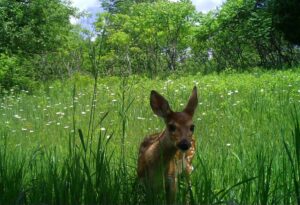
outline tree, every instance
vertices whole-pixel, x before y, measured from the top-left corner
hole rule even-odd
[[[153,3],[159,1],[157,0],[100,0],[101,4],[105,11],[109,12],[110,13],[120,13],[124,14],[128,12],[130,7],[134,5],[134,4],[143,3]]]
[[[299,13],[300,9],[300,1],[298,0],[273,0],[272,2],[273,8],[272,6],[275,24],[276,29],[284,33],[285,38],[291,43],[300,45],[300,17]]]
[[[68,5],[63,3],[59,0],[0,0],[0,52],[6,52],[16,54],[20,53],[25,54],[33,54],[42,53],[46,51],[54,51],[61,47],[64,42],[66,37],[72,28],[69,19],[71,15],[74,15],[75,10]]]
[[[196,36],[197,41],[193,47],[193,53],[198,56],[202,60],[202,64],[211,69],[215,68],[218,72],[228,68],[242,69],[249,68],[256,66],[261,66],[267,68],[281,68],[285,66],[291,66],[293,62],[294,54],[293,50],[290,46],[282,37],[281,33],[275,30],[273,16],[267,6],[257,8],[254,1],[250,0],[227,0],[219,10],[206,14],[202,14],[199,20],[199,26],[196,27]],[[208,52],[212,53],[212,58],[208,54]]]
[[[139,3],[133,3],[126,13],[102,14],[99,18],[97,24],[98,31],[102,30],[104,25],[106,25],[107,45],[110,49],[106,54],[107,59],[115,58],[114,65],[110,64],[111,68],[127,65],[129,70],[134,72],[145,71],[155,72],[166,67],[170,70],[175,70],[185,57],[188,48],[191,40],[190,35],[194,17],[195,9],[190,1],[175,2],[163,1],[159,1],[152,3],[147,2]]]
[[[38,80],[46,80],[61,77],[70,71],[70,63],[66,63],[66,59],[70,58],[70,53],[77,49],[82,39],[78,32],[74,32],[74,27],[70,22],[70,15],[76,15],[76,10],[72,8],[67,1],[57,0],[0,0],[0,86],[10,90],[10,87],[17,86],[22,89],[32,89],[34,83]],[[80,59],[77,55],[75,59]]]

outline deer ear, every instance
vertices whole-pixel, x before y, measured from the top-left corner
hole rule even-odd
[[[186,107],[185,106],[184,112],[185,112],[191,116],[193,116],[198,104],[197,89],[197,88],[195,85],[192,92],[192,95],[190,97]]]
[[[153,90],[151,91],[150,100],[150,104],[152,109],[155,114],[161,117],[165,118],[173,111],[170,108],[168,101],[161,95],[155,91]]]

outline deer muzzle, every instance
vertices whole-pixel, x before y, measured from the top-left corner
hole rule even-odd
[[[186,139],[184,139],[180,141],[177,145],[178,148],[182,151],[187,151],[191,146],[191,142],[190,142]]]

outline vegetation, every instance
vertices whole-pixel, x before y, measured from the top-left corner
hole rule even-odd
[[[297,44],[299,45],[300,41],[299,39],[300,35],[300,31],[299,27],[300,23],[300,18],[298,14],[297,16],[297,12],[300,8],[300,3],[295,0],[284,1],[282,0],[277,0],[272,2],[273,3],[272,8],[273,8],[274,20],[275,28],[280,31],[284,33],[285,38],[292,43]]]
[[[299,22],[296,17],[280,18],[282,11],[292,15],[286,8],[294,9],[292,4],[282,8],[277,1],[265,2],[262,7],[256,7],[255,1],[249,0],[227,0],[220,9],[206,14],[196,12],[194,7],[190,1],[171,2],[167,1],[143,1],[130,4],[126,1],[110,1],[110,5],[105,1],[107,12],[101,14],[96,25],[99,31],[106,28],[106,32],[98,36],[102,39],[103,35],[108,39],[106,47],[108,49],[102,57],[107,71],[117,73],[124,63],[130,72],[138,73],[142,72],[159,73],[161,69],[170,70],[181,69],[185,71],[200,71],[206,73],[234,68],[241,70],[250,69],[257,66],[261,66],[265,68],[281,68],[294,66],[299,63],[299,50],[282,37],[286,37],[279,28],[284,28],[288,34],[294,32],[283,26],[285,21],[289,21],[289,28],[298,28]]]
[[[79,32],[75,33],[75,29],[71,24],[69,20],[71,15],[76,15],[75,10],[67,4],[63,4],[60,0],[50,0],[52,1],[39,0],[33,1],[23,0],[18,1],[0,0],[0,63],[1,67],[0,72],[0,88],[7,90],[16,86],[20,89],[34,90],[34,83],[55,78],[60,78],[62,74],[66,74],[69,68],[63,64],[71,64],[71,60],[66,61],[69,55],[74,52],[79,48],[80,44],[74,46],[74,42],[79,39]]]
[[[158,79],[154,80],[137,76],[124,79],[117,77],[107,77],[99,80],[94,93],[90,77],[78,76],[62,83],[58,82],[42,89],[32,97],[24,92],[7,96],[1,100],[0,156],[0,204],[22,203],[71,204],[121,204],[154,203],[148,199],[146,202],[144,196],[136,184],[136,158],[139,144],[146,135],[163,130],[163,124],[160,119],[153,115],[149,105],[149,94],[151,89],[155,89],[167,96],[172,107],[176,110],[183,108],[194,84],[199,88],[200,103],[194,119],[196,127],[195,132],[197,139],[197,155],[194,162],[195,170],[192,175],[193,198],[196,204],[230,203],[245,204],[297,204],[299,180],[298,154],[299,148],[299,116],[300,88],[299,71],[271,72],[266,73],[258,71],[252,74],[192,75],[184,77],[172,76],[162,80]],[[184,203],[185,193],[181,192],[179,202]]]
[[[285,1],[277,0],[261,1],[245,0],[228,0],[219,9],[211,11],[205,14],[196,11],[190,0],[183,0],[176,2],[161,0],[150,1],[146,0],[138,1],[101,0],[105,12],[100,13],[95,25],[95,33],[92,33],[70,23],[70,16],[81,16],[67,1],[56,0],[18,1],[0,0],[0,7],[0,63],[1,67],[0,76],[0,87],[2,91],[13,87],[33,91],[41,81],[69,78],[74,72],[87,72],[93,75],[117,75],[146,74],[153,77],[176,71],[195,73],[200,72],[204,73],[221,72],[225,70],[250,70],[256,67],[267,69],[281,69],[298,66],[300,57],[298,43],[299,35],[298,28],[300,28],[298,14],[299,3],[294,0]],[[97,66],[90,61],[92,55],[97,59]]]
[[[70,18],[83,16],[65,0],[0,0],[0,204],[165,204],[164,192],[156,201],[148,197],[136,179],[136,162],[139,143],[148,134],[161,131],[163,123],[152,113],[149,104],[149,92],[154,89],[166,96],[174,110],[181,110],[195,84],[199,88],[200,103],[195,118],[197,141],[197,155],[194,162],[195,170],[192,176],[192,191],[188,192],[183,182],[179,181],[178,204],[186,204],[187,198],[191,204],[300,204],[300,140],[299,115],[300,89],[299,66],[300,59],[299,40],[299,3],[295,0],[272,0],[264,1],[242,0],[228,0],[218,9],[205,13],[196,11],[190,0],[172,2],[165,0],[101,0],[104,10],[98,17],[92,32],[70,23]]]

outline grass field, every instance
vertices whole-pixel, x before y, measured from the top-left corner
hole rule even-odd
[[[174,110],[179,110],[184,107],[194,85],[197,85],[200,101],[194,120],[196,126],[195,133],[197,137],[197,155],[194,161],[195,170],[192,175],[193,200],[189,203],[205,204],[300,204],[300,132],[298,120],[300,111],[300,70],[295,71],[259,72],[247,74],[196,75],[179,77],[174,75],[164,79],[151,80],[145,77],[133,76],[129,78],[107,77],[99,79],[94,89],[94,81],[87,76],[77,76],[65,82],[57,82],[45,86],[31,96],[24,91],[18,94],[12,93],[1,98],[0,119],[0,204],[140,204],[150,204],[155,203],[146,198],[136,184],[136,167],[137,153],[140,142],[147,134],[162,131],[164,122],[152,113],[149,103],[150,90],[155,89],[165,96]],[[184,203],[185,195],[184,189],[180,189],[178,203]]]

